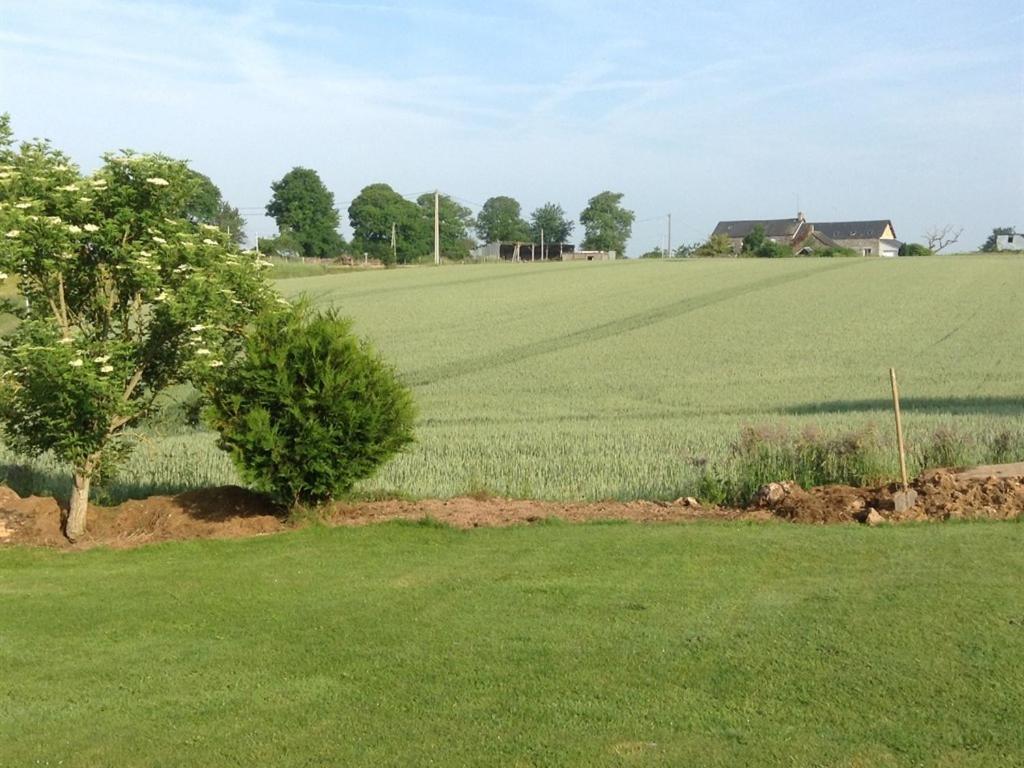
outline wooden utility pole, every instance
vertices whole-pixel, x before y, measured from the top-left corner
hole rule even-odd
[[[391,230],[391,246],[393,258],[393,262],[397,263],[397,247],[396,224],[394,221]]]
[[[541,259],[542,261],[545,260],[544,231],[544,228],[540,228],[540,237]]]
[[[672,258],[672,215],[670,212],[667,216],[667,247],[666,258]]]
[[[439,192],[435,190],[434,199],[434,261],[435,265],[440,265],[440,229],[439,206]]]

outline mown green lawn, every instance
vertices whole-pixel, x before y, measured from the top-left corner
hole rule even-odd
[[[1024,764],[1024,525],[1014,523],[913,526],[880,529],[707,523],[683,525],[550,525],[465,532],[427,526],[389,525],[359,529],[313,529],[248,541],[175,543],[128,551],[57,552],[25,549],[0,551],[0,766],[131,766],[1010,766]]]

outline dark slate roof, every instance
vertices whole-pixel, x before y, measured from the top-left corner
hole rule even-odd
[[[831,222],[820,223],[816,222],[813,225],[816,231],[821,232],[834,240],[869,239],[875,239],[882,238],[887,226],[892,227],[890,220],[875,220],[871,221]]]
[[[798,218],[790,219],[766,220],[719,221],[712,235],[725,235],[731,238],[742,238],[750,234],[757,225],[762,225],[766,237],[792,237],[795,233],[802,220]]]

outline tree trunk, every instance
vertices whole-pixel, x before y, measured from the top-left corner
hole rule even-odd
[[[85,533],[86,528],[88,504],[91,480],[91,473],[76,471],[73,476],[73,486],[70,499],[69,510],[65,525],[65,536],[73,543],[79,540]]]

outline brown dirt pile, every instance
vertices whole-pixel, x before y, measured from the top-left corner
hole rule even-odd
[[[912,484],[918,500],[908,511],[896,513],[894,502],[897,484],[876,488],[826,486],[805,490],[790,481],[764,486],[749,509],[704,507],[691,498],[667,502],[644,501],[575,503],[487,498],[406,501],[396,500],[334,504],[326,510],[326,519],[332,525],[363,525],[394,520],[420,521],[426,519],[461,528],[531,524],[554,518],[569,522],[620,520],[648,523],[718,520],[784,521],[810,523],[938,521],[962,518],[1012,519],[1024,515],[1024,466],[1019,474],[999,467],[963,473],[941,470],[925,473]],[[234,538],[275,533],[289,528],[283,511],[250,490],[230,486],[190,492],[173,497],[158,496],[110,507],[91,506],[87,537],[73,548],[96,546],[129,547],[159,541],[204,538]],[[71,548],[61,532],[61,510],[53,498],[23,497],[0,485],[0,544],[23,544]]]
[[[908,510],[896,511],[895,496],[902,489],[898,483],[876,488],[856,488],[848,486],[825,486],[804,490],[794,483],[772,483],[759,491],[755,506],[769,511],[775,516],[792,522],[813,523],[868,522],[941,521],[951,519],[1015,519],[1024,514],[1024,473],[1016,476],[1000,472],[998,468],[984,468],[993,471],[979,475],[976,471],[957,473],[946,470],[933,470],[925,473],[909,486],[917,493],[916,503]]]
[[[279,531],[286,527],[282,512],[259,495],[240,487],[227,486],[189,492],[174,497],[156,496],[141,500],[131,500],[115,507],[90,506],[86,538],[75,547],[80,548],[101,544],[116,547],[128,547],[160,541],[200,538],[228,538],[257,535]],[[0,543],[27,544],[60,547],[72,547],[61,532],[62,510],[52,497],[20,497],[9,488],[0,485]]]
[[[461,497],[443,500],[434,499],[410,501],[394,500],[352,504],[338,503],[331,506],[328,515],[329,522],[336,525],[362,525],[393,520],[419,521],[427,518],[458,528],[499,527],[540,522],[552,519],[575,523],[608,520],[619,520],[648,523],[689,521],[703,519],[729,520],[742,519],[769,519],[771,515],[759,510],[742,510],[714,507],[703,507],[693,499],[680,499],[674,502],[635,501],[625,502],[561,502],[507,499],[494,497],[478,498]]]

